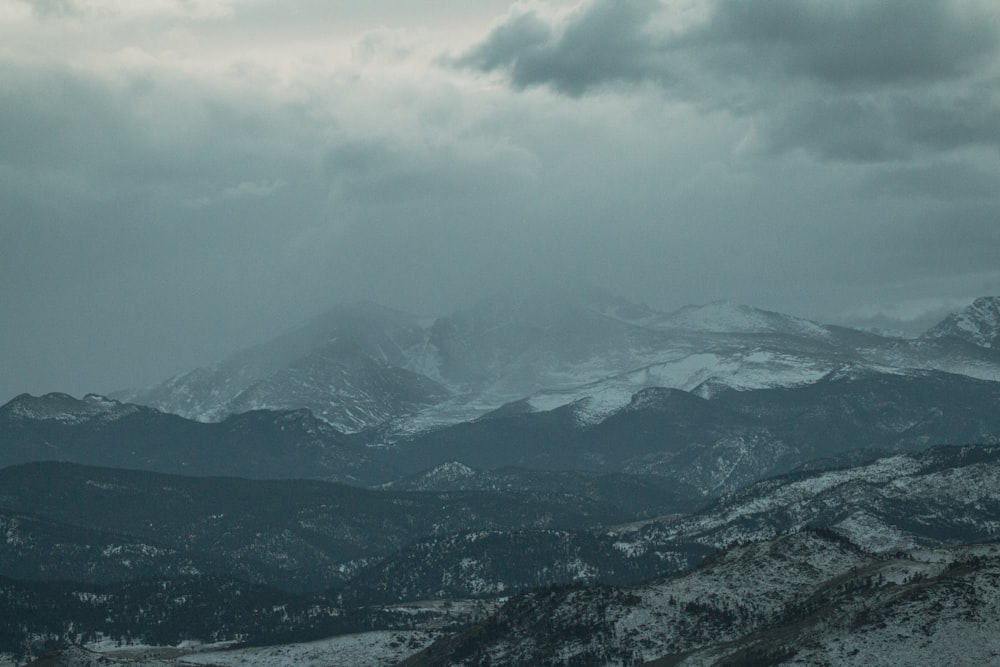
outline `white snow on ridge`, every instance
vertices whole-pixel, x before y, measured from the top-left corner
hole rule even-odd
[[[795,514],[800,507],[826,491],[841,485],[857,482],[880,484],[902,479],[919,472],[921,464],[912,457],[903,454],[882,459],[862,467],[829,471],[794,482],[779,485],[770,491],[731,506],[726,510],[682,520],[669,526],[669,533],[675,537],[711,531],[727,525],[735,525],[741,517],[765,515],[777,508],[783,508]]]
[[[822,325],[812,321],[752,307],[727,301],[717,301],[705,305],[684,307],[661,318],[656,324],[660,328],[672,327],[696,331],[735,333],[791,333],[817,338],[828,338],[830,334],[827,328]]]
[[[580,403],[577,413],[581,423],[597,423],[628,404],[635,393],[648,387],[663,387],[691,391],[708,382],[740,390],[798,386],[816,382],[839,368],[834,364],[767,350],[754,350],[747,353],[724,356],[716,353],[693,354],[653,364],[628,372],[566,390],[539,392],[528,399],[529,404],[535,411],[547,411],[575,402]]]
[[[909,536],[896,528],[887,524],[875,516],[863,510],[859,510],[848,517],[832,526],[835,531],[843,535],[856,544],[861,544],[870,549],[877,552],[885,552],[901,549],[912,549],[918,546]]]

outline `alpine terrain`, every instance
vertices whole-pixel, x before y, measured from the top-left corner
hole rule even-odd
[[[366,303],[341,306],[282,336],[147,389],[103,395],[22,394],[0,407],[0,664],[66,665],[634,665],[993,664],[1000,657],[1000,298],[983,297],[914,338],[881,335],[725,302],[663,312],[594,290],[569,293],[501,294],[440,318],[419,317]]]

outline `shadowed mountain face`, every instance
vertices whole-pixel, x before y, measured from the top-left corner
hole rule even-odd
[[[57,459],[95,465],[124,466],[164,472],[268,478],[311,478],[365,485],[381,484],[455,461],[486,472],[511,467],[551,472],[574,470],[607,475],[658,476],[685,498],[716,496],[767,476],[787,472],[816,459],[834,459],[856,450],[913,451],[933,444],[1000,441],[1000,384],[937,371],[879,372],[835,373],[805,386],[747,391],[719,390],[711,400],[679,389],[649,388],[635,393],[627,404],[595,422],[587,399],[548,411],[534,411],[527,400],[511,404],[471,422],[427,430],[386,445],[377,431],[346,435],[306,411],[256,411],[232,416],[219,423],[203,423],[91,395],[79,401],[65,395],[21,396],[0,409],[0,465]],[[522,477],[525,491],[539,488]]]
[[[39,461],[64,461],[183,474],[242,476],[252,478],[322,478],[354,484],[389,474],[381,464],[373,462],[363,447],[306,410],[278,412],[256,411],[235,415],[217,423],[199,423],[156,410],[90,395],[78,400],[63,394],[49,394],[41,397],[19,396],[0,409],[0,466]]]
[[[606,503],[554,492],[508,493],[469,491],[426,493],[368,490],[317,481],[271,481],[205,477],[196,478],[59,463],[39,463],[0,469],[0,527],[9,538],[0,549],[0,571],[8,576],[39,580],[70,580],[104,583],[145,578],[205,574],[239,578],[292,590],[320,590],[342,582],[369,560],[381,558],[420,538],[462,530],[577,529],[628,521],[634,516]]]
[[[532,407],[543,411],[588,398],[591,418],[598,419],[627,404],[634,392],[656,386],[692,390],[707,398],[719,391],[798,386],[815,382],[833,372],[919,368],[959,373],[982,379],[1000,379],[1000,357],[991,342],[996,332],[996,298],[984,298],[916,340],[880,336],[726,302],[687,307],[666,314],[595,290],[572,293],[503,294],[438,319],[423,319],[367,303],[339,307],[286,335],[143,391],[123,392],[116,397],[202,421],[213,421],[250,409],[307,409],[346,433],[381,427],[389,437],[470,419],[512,401],[528,398]]]
[[[803,387],[738,392],[730,390],[708,400],[678,389],[648,389],[635,394],[629,404],[594,425],[577,418],[584,406],[573,405],[546,412],[529,412],[514,405],[472,422],[422,433],[397,443],[397,448],[386,452],[402,470],[426,469],[452,459],[477,468],[497,468],[510,465],[549,470],[617,471],[661,476],[710,496],[737,488],[762,477],[792,470],[812,459],[834,457],[856,449],[915,450],[946,442],[997,442],[1000,438],[1000,417],[994,407],[1000,403],[1000,384],[943,373],[915,372],[907,375],[866,373],[856,377],[837,375]]]

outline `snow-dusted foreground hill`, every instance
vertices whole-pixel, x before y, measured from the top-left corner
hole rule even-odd
[[[834,535],[806,531],[733,548],[690,573],[629,588],[566,588],[534,593],[511,601],[492,618],[457,635],[443,638],[402,665],[549,665],[566,664],[629,665],[649,662],[659,665],[841,664],[890,665],[944,664],[959,665],[995,665],[1000,647],[1000,545],[992,544],[899,552],[890,557],[873,556]]]
[[[990,664],[1000,633],[1000,446],[964,446],[886,457],[861,466],[793,474],[753,484],[692,515],[580,530],[527,529],[451,532],[409,544],[362,569],[330,595],[290,595],[271,588],[211,577],[149,580],[116,586],[0,580],[1,617],[26,619],[20,636],[2,638],[22,653],[39,638],[65,642],[105,632],[112,618],[117,638],[167,644],[247,639],[272,645],[370,629],[402,633],[336,640],[364,664],[382,664],[412,651],[411,664],[614,664],[663,659],[663,664],[754,664],[852,662],[855,654],[866,664],[893,664],[891,645],[907,639],[904,664],[935,664],[952,656],[954,664]],[[223,664],[323,653],[306,647],[217,654]],[[176,665],[187,664],[185,656],[156,653]],[[16,533],[22,549],[34,534]],[[965,655],[954,653],[966,641],[974,644]],[[431,630],[437,639],[424,650]],[[214,662],[208,653],[198,662]]]

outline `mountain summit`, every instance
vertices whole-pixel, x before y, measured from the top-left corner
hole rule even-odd
[[[416,317],[368,303],[338,306],[298,329],[263,344],[238,352],[215,364],[190,371],[146,390],[118,393],[119,398],[201,421],[219,421],[230,415],[256,409],[307,409],[344,432],[353,432],[403,416],[438,403],[449,395],[449,390],[422,371],[425,364],[426,333]]]
[[[924,338],[957,338],[981,347],[990,348],[1000,347],[1000,296],[979,297],[970,305],[961,311],[951,314],[924,334]]]

